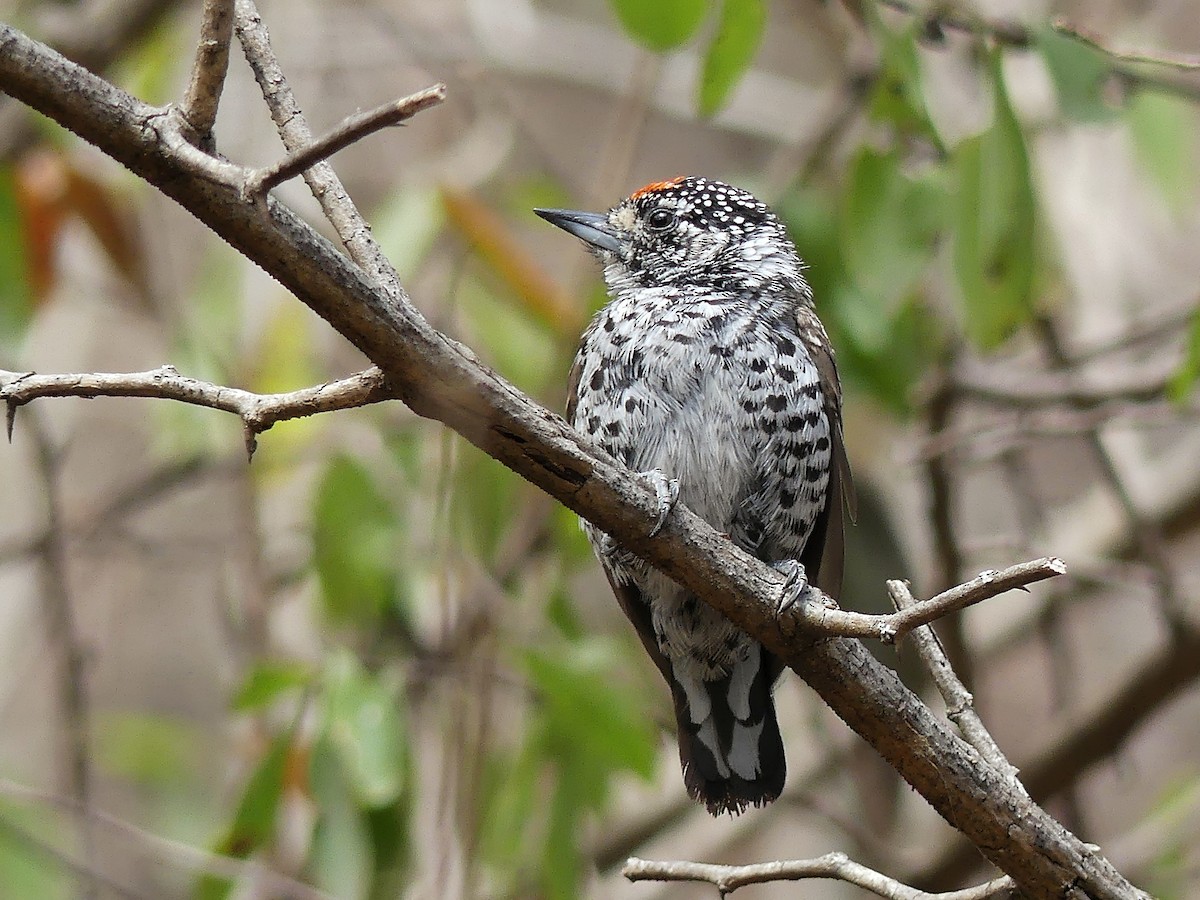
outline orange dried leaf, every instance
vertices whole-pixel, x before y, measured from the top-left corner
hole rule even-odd
[[[513,236],[507,223],[493,210],[471,193],[443,187],[441,198],[450,226],[458,232],[478,255],[512,292],[531,314],[562,336],[574,339],[582,323],[583,310]]]

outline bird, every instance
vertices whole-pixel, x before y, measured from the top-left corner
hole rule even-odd
[[[771,209],[746,190],[703,177],[689,176],[647,184],[603,214],[569,209],[535,209],[535,214],[582,240],[602,263],[609,300],[585,329],[570,371],[566,415],[570,423],[608,453],[645,478],[658,497],[657,533],[680,501],[741,548],[784,573],[794,600],[814,585],[835,598],[839,592],[843,562],[843,497],[853,513],[853,485],[842,434],[841,391],[833,350],[815,308],[804,265],[783,223]],[[771,692],[784,667],[776,656],[702,600],[583,520],[582,525],[620,604],[671,690],[685,790],[714,816],[766,805],[778,797],[786,779],[785,755]]]

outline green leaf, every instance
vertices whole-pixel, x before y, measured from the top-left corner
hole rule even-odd
[[[966,140],[956,150],[953,162],[957,182],[954,263],[964,305],[966,334],[982,349],[994,349],[1034,315],[1032,296],[1035,256],[1035,202],[1025,142],[1004,85],[999,52],[992,53],[994,121],[989,131]]]
[[[537,394],[545,388],[550,378],[560,385],[565,378],[561,371],[563,365],[557,335],[543,323],[533,317],[526,307],[511,302],[492,290],[482,278],[468,277],[462,280],[458,299],[475,335],[475,343],[487,360],[518,387],[527,392]]]
[[[482,559],[491,560],[512,525],[513,510],[519,508],[520,492],[527,489],[522,480],[496,460],[464,441],[459,453],[459,471],[456,480],[461,487],[455,492],[453,510],[454,534]]]
[[[444,224],[443,209],[438,188],[412,183],[406,185],[383,202],[372,218],[372,233],[399,274],[403,282],[416,276],[420,266],[432,248]]]
[[[0,166],[0,347],[13,347],[23,335],[33,312],[33,297],[25,253],[26,242],[17,198],[15,178],[12,165]]]
[[[852,165],[844,211],[841,217],[841,248],[847,273],[859,289],[875,300],[879,310],[875,321],[886,323],[897,302],[909,293],[914,283],[930,262],[943,224],[946,195],[941,183],[932,178],[913,178],[901,172],[901,155],[864,148]]]
[[[580,641],[586,633],[586,629],[573,604],[572,599],[564,589],[565,585],[561,585],[550,594],[546,609],[546,616],[547,622],[555,627],[562,636],[572,641]]]
[[[1086,122],[1106,121],[1116,116],[1119,111],[1103,99],[1103,89],[1111,71],[1109,63],[1100,52],[1047,26],[1038,34],[1038,44],[1056,89],[1060,107],[1065,115],[1074,120]]]
[[[537,818],[534,812],[543,760],[538,747],[529,741],[519,754],[495,753],[486,760],[481,786],[483,801],[481,808],[481,854],[494,866],[506,872],[514,880],[532,847],[528,834]],[[514,891],[497,891],[496,896],[514,896]]]
[[[654,51],[663,52],[679,47],[693,37],[704,20],[709,4],[708,0],[609,0],[626,32],[630,37]]]
[[[363,815],[357,808],[335,752],[328,741],[322,740],[315,745],[310,768],[310,782],[319,814],[314,828],[308,865],[314,885],[333,895],[348,900],[365,900],[370,894],[374,861],[374,853],[368,827]]]
[[[1200,124],[1194,104],[1183,99],[1162,93],[1143,90],[1134,94],[1127,106],[1126,116],[1137,157],[1175,211],[1183,213],[1193,202],[1200,175]]]
[[[350,653],[339,652],[330,660],[326,671],[324,697],[325,725],[329,739],[340,757],[348,780],[361,804],[374,808],[393,802],[403,789],[406,752],[405,738],[396,699],[375,677],[366,672]]]
[[[293,738],[292,734],[284,734],[274,739],[270,749],[260,762],[246,784],[233,821],[227,834],[217,847],[218,853],[245,859],[273,837]],[[198,881],[194,895],[197,900],[222,900],[228,896],[233,886],[230,880],[207,874]]]
[[[541,860],[541,883],[549,900],[575,900],[579,895],[579,884],[584,867],[579,837],[581,819],[591,804],[588,794],[596,781],[596,775],[579,755],[567,756],[551,800],[547,836]]]
[[[95,726],[95,754],[107,772],[147,785],[167,786],[178,782],[181,774],[194,768],[203,743],[203,737],[186,721],[161,714],[107,711],[98,715]]]
[[[902,418],[912,413],[912,389],[932,360],[941,341],[940,321],[930,314],[913,284],[889,285],[886,273],[915,271],[910,261],[923,251],[914,246],[933,225],[933,219],[945,216],[947,205],[940,181],[930,176],[912,180],[897,171],[878,182],[883,185],[899,179],[902,189],[888,189],[899,197],[881,205],[891,219],[890,230],[902,232],[892,238],[873,221],[871,197],[853,195],[871,189],[878,161],[853,166],[849,191],[838,203],[829,192],[810,185],[785,197],[778,207],[809,267],[806,272],[824,322],[837,349],[839,370],[846,388],[862,393]],[[904,197],[910,190],[933,191],[942,196],[929,212],[931,220],[917,227],[925,215],[917,216],[910,234],[893,217],[904,216]],[[897,241],[895,253],[881,249],[878,265],[871,258],[872,242],[882,239]],[[876,234],[875,238],[859,238],[844,222],[851,214],[862,221],[863,234]],[[851,277],[845,256],[854,255],[857,277]],[[934,236],[929,232],[926,254],[932,253]],[[877,293],[868,293],[860,284],[874,285]]]
[[[725,106],[734,88],[749,68],[756,54],[764,33],[767,16],[765,0],[724,0],[716,33],[705,54],[699,87],[698,108],[702,116],[712,116]]]
[[[261,662],[252,669],[234,698],[232,704],[234,709],[240,712],[245,712],[261,709],[269,706],[283,694],[305,687],[312,681],[312,672],[307,665],[296,662]]]
[[[45,810],[34,810],[4,801],[0,803],[0,883],[3,887],[3,896],[14,898],[38,898],[42,900],[65,900],[79,895],[76,879],[55,860],[43,854],[28,842],[27,836],[31,836],[50,846],[56,846],[61,840],[61,819],[46,815]]]
[[[891,124],[900,135],[918,134],[940,150],[942,146],[941,138],[928,112],[916,42],[920,29],[915,20],[901,31],[893,31],[879,20],[874,4],[867,4],[866,9],[874,21],[873,32],[878,36],[881,47],[881,68],[869,98],[868,115],[873,120]]]
[[[338,456],[330,461],[317,489],[314,519],[313,556],[326,612],[332,620],[340,624],[371,625],[389,607],[396,592],[397,519],[365,469],[349,457]]]
[[[880,325],[872,314],[872,305],[851,287],[836,292],[831,301],[832,314],[826,319],[837,347],[839,369],[847,387],[867,395],[902,420],[913,413],[913,391],[931,362],[938,358],[939,346],[943,339],[940,320],[929,311],[916,295],[910,296]]]
[[[1196,315],[1191,324],[1184,359],[1172,377],[1168,386],[1168,394],[1171,400],[1182,405],[1191,398],[1200,375],[1200,315]]]
[[[570,651],[553,654],[530,650],[523,657],[524,668],[545,704],[550,727],[555,735],[582,749],[612,769],[632,771],[646,778],[652,776],[656,754],[656,739],[642,699],[632,687],[623,686],[612,678],[619,665],[619,653],[613,644],[598,640],[591,640],[570,646]]]

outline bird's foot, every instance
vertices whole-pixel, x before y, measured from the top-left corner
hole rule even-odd
[[[612,535],[600,534],[600,545],[596,549],[605,568],[617,577],[617,581],[624,583],[629,580],[629,574],[642,564],[640,557],[629,551],[612,539]]]
[[[668,516],[678,501],[680,489],[679,480],[668,476],[658,468],[638,473],[648,481],[656,493],[657,503],[657,519],[648,536],[653,537],[658,534],[664,525]]]
[[[798,560],[789,559],[771,563],[772,568],[785,576],[785,581],[781,589],[777,615],[783,615],[799,603],[806,603],[816,601],[832,608],[836,607],[832,600],[809,582],[805,568]]]

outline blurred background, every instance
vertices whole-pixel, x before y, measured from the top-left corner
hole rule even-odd
[[[531,215],[533,205],[605,209],[647,181],[698,173],[750,188],[791,227],[837,351],[861,506],[850,537],[844,607],[884,612],[886,578],[905,578],[925,597],[982,571],[1053,553],[1071,574],[968,610],[940,632],[983,717],[1037,799],[1156,897],[1200,897],[1200,426],[1194,382],[1200,374],[1200,71],[1115,56],[1050,26],[1059,16],[1110,49],[1198,60],[1200,25],[1193,0],[989,0],[910,7],[907,0],[263,0],[259,7],[302,108],[319,134],[351,113],[445,80],[447,103],[339,153],[332,161],[424,314],[541,402],[560,410],[577,335],[604,297],[597,267],[576,242]],[[776,692],[790,765],[787,791],[771,808],[715,821],[685,798],[666,691],[611,597],[573,516],[447,430],[392,403],[275,426],[249,465],[235,417],[158,400],[46,399],[21,409],[0,463],[0,897],[676,898],[717,895],[710,886],[627,884],[618,872],[626,856],[746,863],[838,851],[924,889],[944,890],[990,877],[984,861],[791,676]],[[170,362],[186,375],[260,392],[288,391],[355,373],[366,361],[300,303],[162,196],[78,140],[0,96],[0,369],[37,372],[140,371]],[[197,1],[6,2],[0,16],[155,104],[181,97],[199,30]],[[283,150],[236,42],[215,133],[220,153],[251,166],[275,161]],[[738,898],[864,896],[843,884],[747,886]],[[299,179],[275,193],[331,235]],[[880,650],[915,690],[930,694],[917,659]]]

